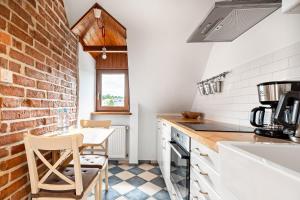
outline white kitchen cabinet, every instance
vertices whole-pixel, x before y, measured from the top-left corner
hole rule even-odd
[[[162,125],[160,120],[158,120],[157,123],[157,161],[160,168],[162,168],[162,133],[161,135],[162,131],[162,127],[161,125]]]
[[[170,172],[170,147],[169,142],[171,139],[171,126],[167,123],[161,120],[158,120],[157,125],[157,160],[163,176],[167,187],[169,191],[171,191]]]
[[[210,149],[204,145],[192,139],[191,142],[191,175],[190,200],[200,200],[204,199],[217,200],[237,200],[236,197],[227,190],[221,183],[220,179],[219,154],[216,152]]]
[[[170,179],[170,147],[169,142],[171,139],[171,126],[168,124],[164,122],[162,122],[162,141],[163,145],[162,156],[162,165],[163,165],[161,169],[163,172],[165,181],[168,188],[169,188],[171,184]]]

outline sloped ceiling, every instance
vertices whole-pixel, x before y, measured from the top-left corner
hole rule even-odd
[[[155,160],[155,122],[157,113],[165,113],[178,112],[191,109],[196,89],[196,82],[201,78],[209,56],[212,44],[203,43],[193,44],[187,44],[186,40],[207,14],[210,8],[213,4],[213,0],[102,0],[64,0],[68,18],[71,26],[91,7],[97,2],[121,23],[127,30],[128,64],[129,68],[130,100],[131,103],[139,103],[140,107],[139,118],[139,154],[141,159]]]
[[[96,58],[104,46],[109,51],[127,51],[127,46],[126,39],[127,37],[126,32],[126,28],[112,16],[102,7],[96,3],[73,25],[71,29],[73,33],[75,33],[79,38],[84,50],[90,52],[93,57]],[[99,28],[99,24],[94,16],[94,9],[96,8],[102,10],[101,15],[101,19],[104,28]],[[102,36],[104,32],[105,36]]]

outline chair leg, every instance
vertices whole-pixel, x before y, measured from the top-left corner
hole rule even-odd
[[[100,200],[100,191],[101,193],[99,186],[100,188],[99,184],[100,184],[98,180],[97,183],[95,187],[95,200]]]
[[[100,172],[99,179],[99,194],[100,192],[99,196],[99,200],[102,200],[102,184],[103,180],[102,176],[102,172]]]
[[[107,163],[105,170],[105,188],[107,192],[109,189],[108,176],[108,165]]]

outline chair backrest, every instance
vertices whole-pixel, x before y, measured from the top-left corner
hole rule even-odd
[[[101,121],[95,120],[81,120],[80,123],[81,127],[84,128],[109,128],[111,125],[111,120],[105,120]]]
[[[76,190],[76,195],[80,195],[83,191],[83,187],[81,169],[79,155],[80,157],[79,148],[83,142],[83,134],[72,134],[64,136],[35,136],[30,134],[26,134],[24,138],[25,145],[30,179],[31,185],[31,189],[33,194],[37,194],[41,189],[58,191],[71,190]],[[74,164],[74,168],[75,182],[67,177],[61,173],[58,169],[69,156],[73,156]],[[63,152],[58,160],[53,164],[52,164],[46,159],[41,151],[51,151],[54,150],[59,150]],[[46,179],[53,173],[67,184],[50,184],[45,183]],[[40,159],[44,165],[49,169],[41,178],[39,178],[37,162],[36,161],[36,157]]]

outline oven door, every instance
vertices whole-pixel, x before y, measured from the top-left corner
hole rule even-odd
[[[177,195],[180,199],[187,200],[189,199],[190,181],[190,156],[188,152],[186,151],[179,145],[174,141],[170,141],[171,150],[170,175],[171,181],[173,186],[176,191]]]

